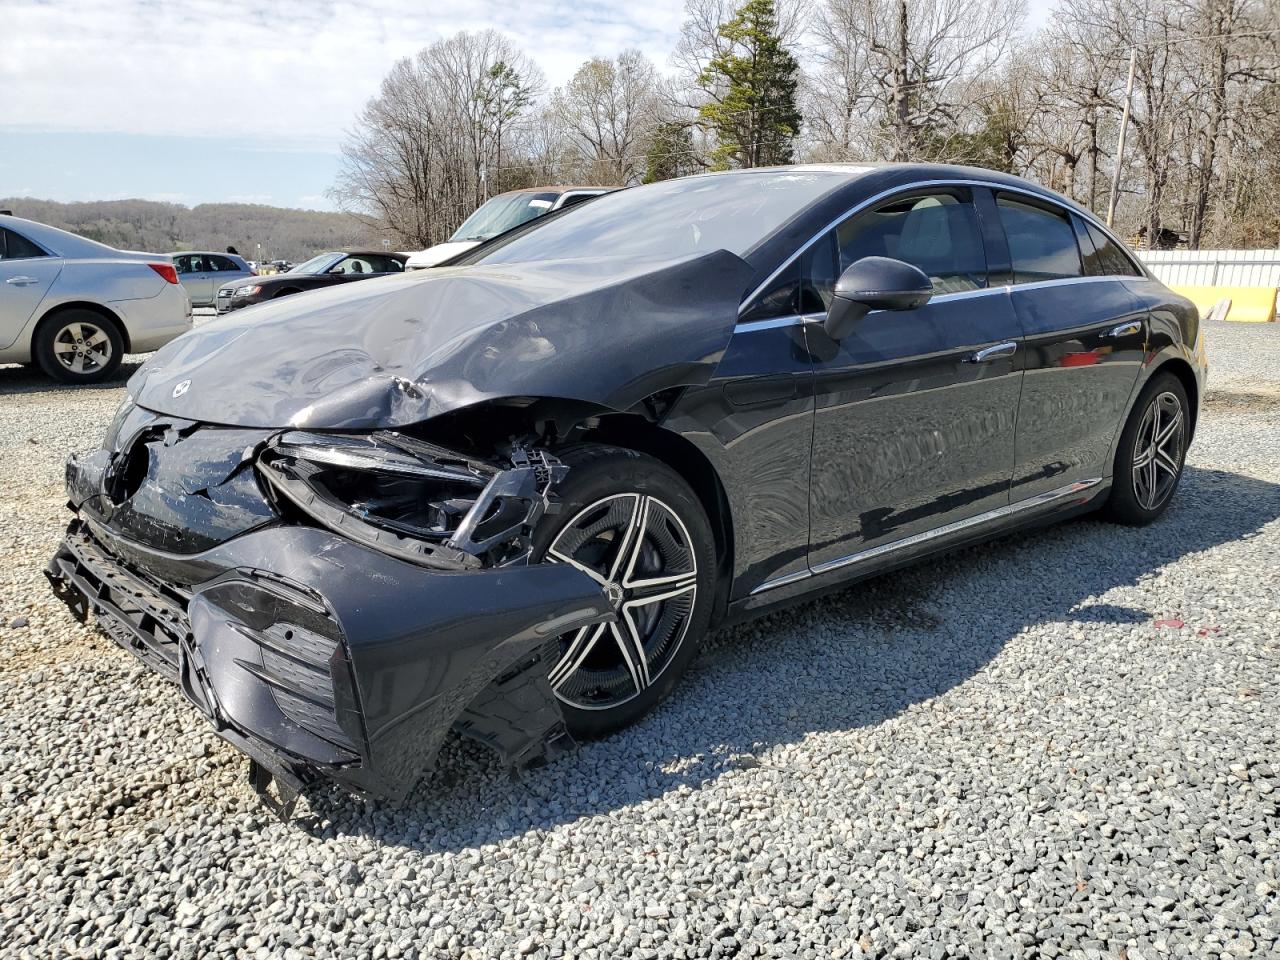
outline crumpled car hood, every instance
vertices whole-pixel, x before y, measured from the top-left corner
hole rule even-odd
[[[547,396],[583,401],[623,410],[659,390],[708,381],[728,342],[752,271],[747,263],[725,250],[657,263],[605,258],[441,268],[308,293],[246,309],[199,327],[162,348],[130,379],[129,390],[140,406],[169,416],[237,427],[358,429],[402,427],[490,398]]]

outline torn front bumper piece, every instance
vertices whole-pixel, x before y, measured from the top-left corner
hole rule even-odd
[[[515,766],[529,765],[572,745],[547,677],[560,634],[612,618],[611,607],[597,583],[569,565],[523,564],[477,569],[430,569],[313,526],[272,524],[258,527],[198,553],[181,555],[145,546],[115,532],[85,502],[46,572],[54,588],[82,620],[91,612],[108,635],[154,669],[179,683],[186,697],[210,719],[217,732],[251,758],[251,778],[261,794],[274,778],[283,800],[317,780],[328,779],[361,793],[398,800],[429,767],[450,728],[489,744]],[[85,488],[74,459],[67,468],[70,490]]]

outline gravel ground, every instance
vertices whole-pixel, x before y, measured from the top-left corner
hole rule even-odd
[[[0,620],[0,848],[0,955],[26,957],[860,957],[1275,957],[1280,954],[1280,673],[1280,327],[1215,326],[1208,332],[1214,384],[1178,500],[1163,523],[1137,531],[1085,520],[969,550],[717,636],[672,700],[646,722],[512,783],[483,751],[451,743],[440,771],[400,807],[371,806],[337,794],[320,796],[289,826],[266,816],[244,781],[244,764],[169,687],[53,601],[39,572],[65,523],[60,478],[65,451],[95,445],[123,388],[61,390],[18,368],[0,368]]]

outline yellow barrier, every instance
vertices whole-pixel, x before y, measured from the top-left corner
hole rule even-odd
[[[1207,316],[1221,300],[1230,300],[1230,307],[1225,319],[1238,322],[1270,322],[1276,319],[1277,288],[1271,287],[1184,286],[1174,286],[1170,288],[1193,301],[1199,309],[1202,316]]]

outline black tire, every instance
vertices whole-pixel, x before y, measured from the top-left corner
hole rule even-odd
[[[1128,525],[1147,525],[1162,515],[1172,500],[1182,474],[1190,435],[1190,410],[1185,388],[1177,377],[1169,373],[1161,373],[1152,378],[1142,391],[1121,434],[1114,465],[1112,487],[1103,513],[1111,520]],[[1158,455],[1153,453],[1153,431],[1158,428],[1163,436],[1165,430],[1172,429],[1165,441],[1159,445]]]
[[[119,366],[124,356],[123,339],[115,322],[92,310],[74,308],[61,311],[43,320],[35,335],[32,346],[33,358],[48,376],[65,383],[96,383],[109,378]]]
[[[696,654],[710,621],[716,577],[716,557],[712,531],[698,497],[676,472],[649,455],[611,446],[582,444],[556,452],[571,469],[559,490],[560,508],[540,525],[533,538],[534,561],[565,562],[560,550],[607,581],[611,566],[626,566],[627,532],[639,528],[643,541],[631,536],[634,577],[618,568],[612,581],[619,612],[618,626],[602,625],[599,637],[587,632],[574,647],[577,632],[561,637],[561,660],[550,669],[569,731],[584,740],[602,736],[637,721],[670,693]],[[624,658],[623,637],[631,637],[646,654],[643,669]],[[670,586],[649,585],[632,591],[624,582],[642,583],[666,579]],[[575,670],[568,667],[575,656],[581,663]],[[622,527],[609,527],[615,516]]]
[[[273,295],[271,299],[279,299],[288,296],[295,295],[302,292],[302,290],[298,288],[286,288]]]

